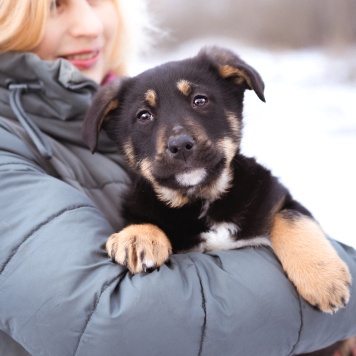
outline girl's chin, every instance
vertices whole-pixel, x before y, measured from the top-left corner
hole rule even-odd
[[[78,68],[82,74],[86,76],[98,84],[101,84],[104,79],[105,78],[107,73],[105,73],[101,70],[95,69],[97,70],[91,69],[86,69]]]

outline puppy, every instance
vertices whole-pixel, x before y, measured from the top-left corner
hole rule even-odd
[[[99,131],[103,128],[125,157],[132,174],[132,186],[127,196],[124,214],[128,224],[123,230],[109,237],[106,245],[109,255],[120,264],[126,266],[133,274],[162,265],[174,251],[204,251],[233,249],[249,246],[267,245],[272,247],[289,278],[303,298],[320,310],[331,313],[345,306],[348,301],[351,277],[347,266],[339,257],[308,210],[298,203],[272,173],[254,160],[240,153],[244,91],[250,88],[264,102],[264,84],[259,74],[250,66],[229,50],[213,47],[202,49],[196,57],[161,65],[132,78],[122,78],[100,89],[84,119],[83,138],[93,153],[97,149]]]

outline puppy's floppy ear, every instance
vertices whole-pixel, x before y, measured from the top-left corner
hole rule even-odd
[[[96,151],[98,143],[99,133],[104,122],[110,118],[110,112],[118,108],[119,106],[119,98],[124,82],[126,82],[127,78],[119,78],[101,88],[100,88],[94,97],[91,105],[85,115],[81,132],[83,140],[88,146],[93,154]]]
[[[219,74],[224,78],[236,78],[235,81],[237,84],[241,84],[245,81],[248,87],[248,88],[254,90],[257,95],[261,100],[265,102],[264,91],[264,85],[263,81],[261,77],[257,71],[242,60],[236,54],[231,51],[227,49],[217,47],[207,47],[201,50],[199,54],[205,56],[212,61],[214,65],[217,69]]]

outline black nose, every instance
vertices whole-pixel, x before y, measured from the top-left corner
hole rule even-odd
[[[185,159],[189,156],[190,156],[193,151],[194,145],[194,140],[191,136],[187,135],[183,135],[175,136],[170,138],[168,141],[168,149],[174,158],[187,160]]]

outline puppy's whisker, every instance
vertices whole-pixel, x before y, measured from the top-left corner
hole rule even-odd
[[[211,167],[213,168],[209,168],[208,171],[215,174],[216,173],[218,172],[214,169],[216,168]]]

